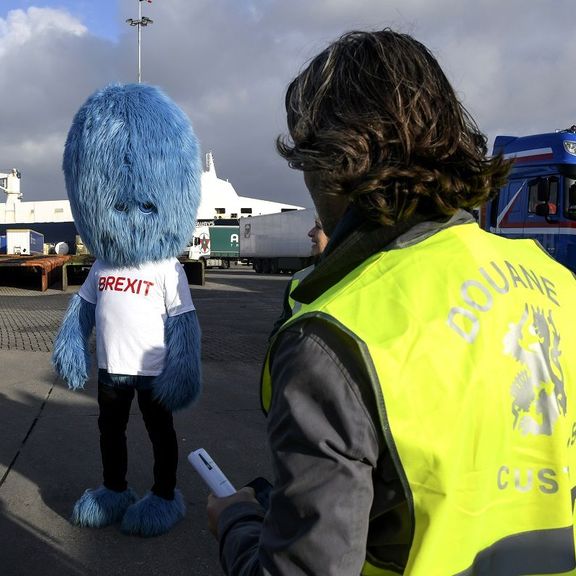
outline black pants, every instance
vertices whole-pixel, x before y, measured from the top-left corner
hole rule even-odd
[[[139,407],[153,448],[154,462],[154,484],[151,491],[158,496],[170,500],[174,498],[178,460],[178,447],[176,434],[173,425],[172,413],[164,408],[160,403],[153,398],[152,388],[139,389],[132,386],[112,386],[99,379],[98,388],[98,400],[100,411],[98,422],[100,433],[100,445],[103,469],[103,483],[106,488],[116,491],[124,491],[127,487],[126,477],[128,460],[126,432],[132,400],[137,393]]]

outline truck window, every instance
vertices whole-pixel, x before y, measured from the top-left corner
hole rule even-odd
[[[547,203],[549,215],[555,215],[557,212],[559,188],[559,179],[554,176],[547,178],[538,178],[528,183],[528,212],[533,214],[537,212],[536,206]]]
[[[565,191],[566,196],[565,201],[565,208],[566,206],[565,214],[566,218],[576,220],[576,181],[571,178],[565,178]]]
[[[558,210],[559,186],[559,179],[556,177],[550,177],[548,180],[548,199],[549,215],[556,215]]]
[[[536,206],[544,200],[542,197],[543,195],[543,184],[541,184],[545,181],[541,178],[533,180],[528,183],[528,213],[536,213]]]

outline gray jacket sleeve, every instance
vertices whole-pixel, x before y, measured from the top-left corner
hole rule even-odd
[[[375,406],[361,363],[354,360],[353,342],[341,333],[337,333],[320,320],[308,320],[296,324],[279,336],[272,359],[273,398],[268,418],[268,436],[272,457],[274,484],[269,510],[265,516],[255,505],[242,503],[229,507],[221,517],[218,528],[221,536],[221,564],[229,576],[265,574],[283,575],[310,574],[359,574],[366,555],[369,517],[373,502],[373,474],[377,466],[383,442],[374,412]]]

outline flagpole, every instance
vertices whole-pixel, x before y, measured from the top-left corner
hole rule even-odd
[[[141,52],[141,28],[148,25],[153,23],[153,20],[145,16],[142,16],[142,10],[141,5],[142,1],[147,1],[151,4],[151,0],[138,0],[138,4],[139,8],[138,13],[138,19],[136,20],[130,18],[125,21],[131,26],[137,26],[138,54],[138,83],[141,83],[142,74],[141,71],[142,67]]]
[[[142,12],[141,8],[142,4],[142,0],[139,0],[138,7],[139,5],[138,22],[139,22],[138,27],[137,33],[138,37],[138,83],[141,83],[141,30]]]

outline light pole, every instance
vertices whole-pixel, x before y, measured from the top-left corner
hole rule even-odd
[[[142,16],[142,12],[141,3],[144,1],[151,3],[151,0],[143,0],[139,0],[139,12],[137,20],[130,18],[125,21],[131,26],[138,26],[138,83],[141,83],[141,28],[153,23],[153,20],[145,16]]]

